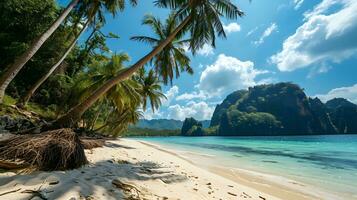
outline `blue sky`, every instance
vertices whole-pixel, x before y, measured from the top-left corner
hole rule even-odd
[[[235,0],[236,4],[247,14],[236,21],[228,21],[223,19],[228,37],[227,39],[217,39],[216,49],[206,46],[194,57],[188,52],[191,56],[191,65],[194,69],[194,75],[183,74],[180,78],[174,81],[172,86],[165,86],[164,91],[168,97],[159,111],[153,114],[149,109],[145,114],[146,118],[165,118],[182,119],[192,116],[201,120],[210,118],[216,104],[221,102],[227,94],[239,89],[244,89],[258,84],[288,81],[299,84],[309,96],[318,96],[324,101],[336,97],[345,97],[357,104],[357,0],[284,0],[264,1],[254,0],[250,2],[246,0]],[[151,35],[150,28],[141,25],[141,21],[144,15],[149,13],[164,19],[169,11],[165,9],[155,8],[152,0],[141,0],[136,8],[128,7],[124,12],[119,14],[114,18],[108,15],[106,24],[103,28],[103,32],[113,32],[122,37],[118,40],[108,40],[108,45],[113,52],[127,52],[131,57],[133,62],[145,55],[151,48],[147,45],[128,40],[131,36],[140,35]],[[61,0],[61,4],[65,4],[69,1]]]

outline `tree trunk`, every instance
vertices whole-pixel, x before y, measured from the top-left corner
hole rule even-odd
[[[81,35],[86,29],[88,26],[90,22],[90,20],[87,20],[87,21],[82,29],[78,34],[74,40],[72,42],[58,62],[53,65],[48,72],[37,81],[30,89],[26,94],[26,95],[19,99],[18,103],[16,104],[20,107],[25,107],[28,102],[37,89],[40,87],[61,64],[67,56],[71,51],[75,45]]]
[[[99,112],[98,110],[94,118],[91,123],[90,130],[92,131],[93,130],[98,119],[100,114],[100,110]]]
[[[30,46],[23,54],[16,58],[14,62],[8,66],[6,67],[6,71],[1,75],[0,80],[0,103],[4,102],[3,101],[3,98],[5,94],[5,91],[9,84],[23,67],[33,56],[40,48],[43,44],[53,33],[60,25],[71,11],[77,4],[80,0],[72,0],[70,4],[67,7],[46,31],[40,36],[33,41]]]
[[[93,92],[87,99],[73,107],[69,112],[58,119],[52,124],[53,128],[68,127],[72,127],[81,117],[84,112],[89,108],[104,94],[110,89],[117,84],[126,79],[130,77],[139,69],[165,48],[165,47],[173,41],[178,33],[187,25],[191,18],[191,16],[188,16],[173,32],[173,33],[169,36],[149,53],[142,58],[133,65],[122,72],[115,77],[109,80],[100,87]]]
[[[85,45],[83,52],[79,55],[77,59],[79,64],[78,63],[78,67],[74,68],[71,74],[71,76],[73,76],[81,70],[84,65],[84,63],[88,56],[90,51],[91,51],[94,46],[94,43],[91,43],[88,48],[88,43],[93,36],[97,30],[96,28],[93,28],[93,30],[84,43]]]

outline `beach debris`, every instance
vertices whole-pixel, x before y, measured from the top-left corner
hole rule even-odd
[[[266,198],[261,196],[259,196],[260,199],[265,200],[266,200]]]
[[[227,192],[228,194],[233,196],[237,196],[239,195],[229,192]]]
[[[134,199],[132,200],[140,199],[140,190],[136,188],[136,187],[132,185],[127,183],[123,183],[123,182],[117,179],[114,179],[112,182],[113,185],[118,188],[122,190],[125,194],[129,195],[128,198],[129,199]]]
[[[53,181],[49,182],[49,185],[55,185],[59,183],[59,180],[55,180],[57,181]]]
[[[16,158],[16,159],[37,169],[45,171],[60,170],[72,169],[77,168],[87,163],[87,161],[83,146],[77,134],[71,129],[58,129],[55,130],[44,132],[40,134],[28,134],[15,136],[6,140],[0,141],[0,160],[11,162]]]
[[[231,185],[229,185],[227,186],[233,188],[235,186]]]
[[[18,189],[12,190],[7,192],[1,193],[0,196],[6,195],[12,193],[14,193],[22,189],[20,188]]]
[[[31,198],[28,199],[34,199],[32,198],[37,197],[43,200],[48,200],[41,192],[40,190],[25,190],[20,193],[27,193],[32,194]]]
[[[253,198],[251,196],[244,192],[239,196],[246,198]]]
[[[81,144],[82,144],[84,149],[88,149],[92,151],[89,152],[93,153],[93,148],[103,147],[105,143],[105,140],[104,139],[100,139],[88,137],[80,137]]]
[[[208,185],[212,185],[210,181],[209,183],[205,184]]]
[[[118,160],[117,163],[120,164],[129,164],[131,163],[125,160]]]

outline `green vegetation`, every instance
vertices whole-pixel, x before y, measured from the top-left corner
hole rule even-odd
[[[162,130],[143,128],[130,128],[122,134],[124,135],[122,136],[129,137],[140,137],[159,136],[178,136],[180,135],[180,131],[179,129],[173,130]]]
[[[298,85],[290,83],[279,83],[275,84],[261,85],[253,87],[248,90],[240,90],[228,95],[226,99],[221,104],[217,106],[212,117],[211,123],[211,127],[217,130],[217,135],[227,136],[238,135],[296,135],[319,134],[357,133],[357,126],[352,122],[357,120],[357,105],[354,104],[344,99],[337,99],[331,100],[324,104],[317,98],[313,99],[306,96],[303,90]]]
[[[171,13],[162,21],[151,15],[144,16],[143,25],[150,27],[153,33],[146,36],[134,36],[130,39],[149,44],[153,48],[150,52],[131,66],[124,65],[131,58],[125,53],[112,54],[106,43],[107,38],[121,40],[115,33],[104,34],[101,30],[106,22],[105,16],[108,13],[115,17],[125,9],[126,2],[134,6],[141,2],[134,0],[105,0],[98,2],[79,0],[72,0],[63,9],[53,0],[5,0],[0,2],[0,24],[2,28],[0,32],[0,101],[3,107],[17,109],[37,115],[51,123],[42,128],[46,129],[67,128],[79,128],[91,132],[101,132],[116,136],[123,133],[130,124],[135,124],[140,118],[149,105],[153,111],[159,108],[164,97],[161,88],[161,84],[169,84],[183,72],[194,73],[183,46],[188,46],[193,54],[206,44],[214,46],[216,37],[226,37],[220,17],[236,19],[244,14],[234,4],[229,1],[196,0],[192,1],[158,0],[153,3],[158,7],[170,9]],[[81,44],[77,42],[85,30],[89,30],[89,34]]]
[[[196,119],[192,118],[186,118],[182,126],[180,135],[183,136],[188,136],[192,137],[201,136],[213,136],[217,135],[217,131],[219,127],[220,126],[206,127],[202,124],[208,121],[197,121]]]

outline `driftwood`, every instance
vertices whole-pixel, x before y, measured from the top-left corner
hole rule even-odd
[[[134,186],[130,184],[124,183],[121,181],[117,179],[114,179],[112,182],[112,184],[116,187],[120,189],[125,193],[128,195],[129,195],[126,199],[130,200],[134,200],[141,199],[140,196],[140,190],[138,189]]]
[[[7,192],[1,193],[0,196],[6,195],[12,193],[19,192],[17,191],[21,190],[21,188],[13,190]]]

